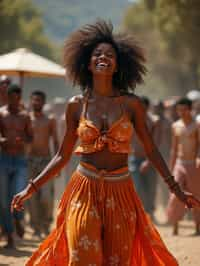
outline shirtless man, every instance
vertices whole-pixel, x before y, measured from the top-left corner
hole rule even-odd
[[[0,113],[0,135],[1,133],[0,142],[1,149],[0,160],[0,223],[2,226],[7,237],[7,243],[5,247],[10,248],[14,247],[13,230],[14,232],[13,222],[13,218],[10,211],[10,205],[13,195],[17,193],[26,186],[27,170],[27,160],[25,154],[26,146],[32,141],[33,137],[31,123],[29,115],[26,111],[21,109],[20,100],[21,102],[21,88],[18,86],[13,84],[8,87],[8,105],[5,106],[5,108],[1,108]],[[23,228],[20,223],[23,216],[21,212],[14,214],[16,229],[20,231],[21,229],[21,237],[23,234]]]
[[[31,104],[32,110],[30,113],[34,134],[34,140],[30,148],[29,155],[29,177],[33,179],[43,170],[51,159],[50,150],[50,142],[52,138],[54,151],[56,152],[58,148],[58,143],[56,123],[55,119],[51,115],[51,117],[44,114],[43,109],[46,99],[46,95],[41,91],[34,91],[31,95]],[[32,197],[29,205],[31,225],[34,231],[35,235],[40,237],[42,233],[47,234],[49,230],[50,223],[52,222],[53,202],[53,189],[54,191],[53,183],[49,182]]]
[[[132,148],[133,152],[129,157],[129,169],[132,174],[135,186],[138,193],[143,203],[145,209],[152,218],[154,219],[155,199],[156,193],[157,179],[157,175],[154,169],[147,158],[143,148],[138,138],[135,136],[132,143]],[[149,99],[145,97],[141,97],[142,100],[145,107],[148,127],[155,140],[158,142],[158,137],[157,135],[158,131],[157,127],[158,123],[158,117],[148,112],[150,103]]]
[[[176,107],[177,112],[180,119],[172,124],[172,141],[170,161],[170,167],[174,174],[175,179],[180,185],[184,189],[191,192],[198,198],[200,198],[200,127],[192,116],[192,101],[186,98],[182,98],[177,102]],[[168,205],[167,212],[169,221],[173,224],[173,234],[176,235],[178,234],[178,222],[182,219],[184,215],[186,210],[184,205],[177,199],[171,194]],[[192,209],[194,220],[196,224],[196,234],[200,234],[200,211],[196,209]]]

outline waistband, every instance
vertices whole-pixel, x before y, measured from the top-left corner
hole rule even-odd
[[[178,158],[176,161],[176,164],[182,164],[187,165],[191,165],[195,164],[195,160],[186,160]]]
[[[128,169],[128,167],[124,167],[111,171],[110,171],[103,169],[100,170],[95,168],[94,166],[86,163],[81,162],[77,167],[77,171],[86,176],[89,177],[97,179],[100,179],[112,181],[116,181],[126,179],[130,177],[130,173]]]

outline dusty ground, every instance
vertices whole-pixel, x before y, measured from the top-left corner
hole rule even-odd
[[[185,221],[181,223],[180,234],[178,237],[171,236],[171,227],[162,225],[157,226],[157,227],[169,249],[174,255],[178,259],[180,266],[200,266],[200,236],[197,237],[192,235],[194,231],[193,225],[190,221]],[[31,232],[32,231],[28,230],[23,241],[18,241],[18,245],[17,250],[13,251],[6,251],[2,248],[0,248],[0,266],[23,266],[26,260],[37,247],[40,241],[31,239]],[[2,241],[0,244],[1,245],[4,243]]]

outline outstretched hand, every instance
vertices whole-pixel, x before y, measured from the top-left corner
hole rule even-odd
[[[23,205],[25,201],[31,197],[31,193],[26,189],[24,189],[24,190],[14,196],[12,200],[11,207],[11,212],[14,212],[14,210],[20,211],[24,210],[24,206]]]
[[[192,208],[200,208],[200,201],[192,194],[188,192],[184,192],[185,196],[184,202],[187,208],[191,209]]]

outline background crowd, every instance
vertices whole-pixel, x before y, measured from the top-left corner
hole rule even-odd
[[[46,102],[46,95],[43,90],[37,89],[32,91],[27,102],[23,101],[23,92],[20,86],[14,84],[9,77],[2,75],[0,79],[0,145],[1,149],[0,156],[0,223],[1,229],[0,242],[6,243],[5,248],[15,248],[15,238],[23,238],[27,227],[31,228],[33,238],[42,238],[47,235],[52,224],[56,198],[61,196],[56,193],[57,186],[61,194],[77,162],[77,158],[74,156],[58,178],[48,183],[33,196],[26,207],[24,212],[11,214],[10,209],[11,200],[14,195],[23,189],[29,180],[33,179],[42,171],[58,148],[65,130],[65,105],[67,99],[59,98],[54,98],[52,102]],[[189,189],[193,191],[197,188],[196,195],[200,196],[198,178],[200,169],[199,165],[193,164],[199,158],[200,142],[200,93],[197,89],[188,93],[184,98],[178,97],[173,97],[160,101],[154,102],[146,97],[141,96],[146,112],[147,125],[159,149],[172,170],[176,169],[177,181],[181,184],[191,182]],[[136,189],[143,203],[145,209],[156,224],[157,221],[155,215],[156,208],[161,205],[166,211],[166,221],[173,224],[173,233],[178,235],[178,221],[183,218],[184,211],[180,211],[181,206],[172,199],[162,181],[147,159],[143,149],[135,134],[132,143],[132,152],[129,157],[129,169],[133,177]],[[196,225],[195,233],[199,234],[200,213],[194,213],[194,218]],[[177,156],[178,168],[182,167],[179,172],[172,161],[175,148]],[[186,122],[186,128],[181,127],[180,121]],[[175,147],[174,143],[175,134],[178,142]],[[179,210],[179,214],[177,217],[177,210]]]

